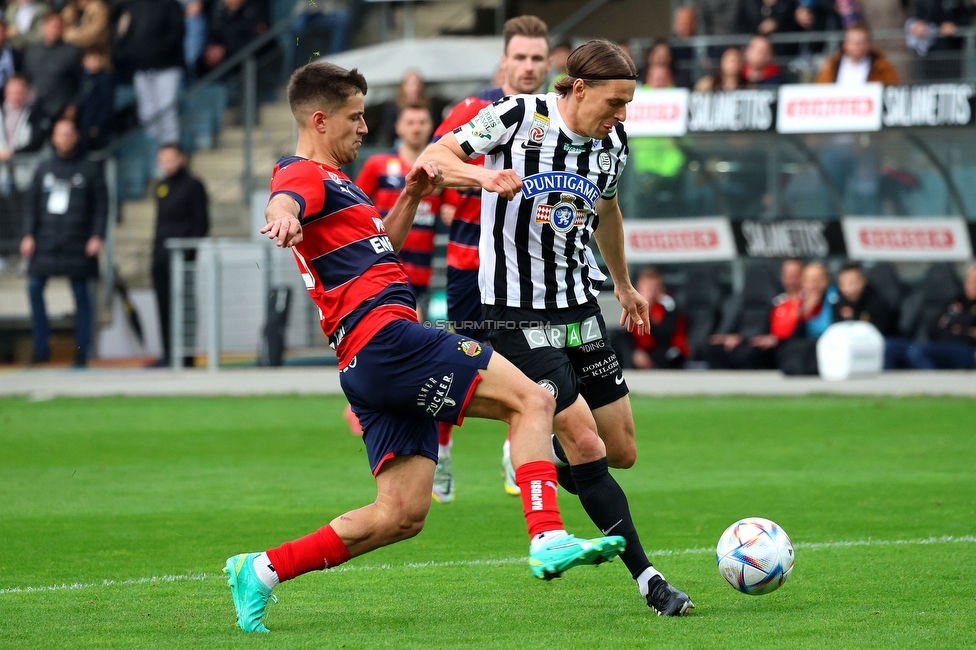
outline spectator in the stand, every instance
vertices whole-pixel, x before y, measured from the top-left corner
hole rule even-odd
[[[915,0],[912,15],[906,22],[907,45],[922,58],[922,77],[926,80],[957,79],[962,73],[960,56],[950,54],[963,48],[963,39],[957,35],[958,28],[969,25],[971,8],[970,3],[959,0]]]
[[[836,289],[830,286],[831,279],[826,267],[818,262],[811,262],[804,267],[801,280],[801,295],[797,298],[781,303],[772,310],[770,334],[764,337],[757,337],[759,344],[776,350],[777,367],[786,375],[811,375],[817,373],[816,341],[833,322],[833,304],[836,300]]]
[[[52,12],[45,17],[42,27],[44,42],[30,46],[24,54],[24,69],[31,79],[36,95],[36,104],[52,122],[60,119],[65,110],[74,100],[78,93],[81,69],[82,49],[63,41],[63,22],[60,14]]]
[[[7,25],[5,21],[0,18],[0,93],[9,79],[22,67],[19,53],[13,49],[7,39]]]
[[[114,110],[114,80],[107,68],[109,57],[108,49],[103,46],[94,46],[86,49],[83,58],[84,71],[81,81],[81,88],[75,104],[75,119],[80,135],[80,146],[83,151],[90,151],[102,149],[109,144],[110,129]]]
[[[646,88],[669,88],[675,86],[675,73],[674,62],[671,48],[667,42],[659,41],[650,48],[647,53],[644,67],[640,68],[638,72],[638,83]]]
[[[207,192],[202,183],[187,170],[187,157],[178,145],[172,144],[161,148],[158,154],[158,164],[164,178],[156,188],[157,218],[152,257],[152,275],[160,318],[160,328],[163,350],[163,356],[156,364],[163,367],[170,364],[170,282],[171,262],[170,253],[164,245],[168,238],[195,238],[208,236],[209,228],[209,204]],[[184,365],[193,365],[191,359],[183,359]]]
[[[843,266],[838,273],[837,280],[838,295],[833,308],[833,322],[856,321],[868,322],[875,326],[883,336],[888,337],[894,334],[895,324],[891,311],[883,299],[870,287],[860,266],[854,262]]]
[[[65,42],[85,49],[96,47],[108,49],[110,45],[110,11],[108,5],[102,0],[71,0],[61,13],[65,25],[63,38]]]
[[[739,30],[744,33],[760,34],[766,36],[778,32],[791,31],[794,27],[795,0],[742,0],[740,14]]]
[[[382,124],[377,136],[383,144],[393,144],[396,137],[396,121],[403,108],[409,105],[419,105],[426,106],[430,111],[435,131],[441,122],[444,102],[428,96],[423,78],[419,72],[413,70],[406,72],[402,79],[393,102],[388,102],[383,107]]]
[[[678,87],[691,88],[693,81],[693,69],[696,57],[694,48],[687,45],[676,45],[671,48],[673,60],[672,70],[674,74],[675,82]],[[677,8],[674,13],[672,27],[672,33],[675,38],[688,39],[696,35],[695,10],[689,6]]]
[[[623,367],[641,369],[670,369],[681,368],[690,351],[687,336],[687,324],[685,315],[679,311],[673,298],[667,293],[660,273],[655,267],[647,267],[641,271],[635,283],[636,289],[648,303],[650,320],[648,332],[641,334],[622,331],[615,342]]]
[[[179,141],[180,129],[178,117],[177,96],[183,77],[183,59],[184,18],[182,7],[177,0],[131,0],[119,21],[115,55],[120,65],[133,74],[139,120],[148,133],[160,143],[165,144]]]
[[[836,83],[840,85],[862,85],[869,82],[880,82],[886,85],[896,85],[900,83],[899,75],[882,51],[872,46],[871,38],[868,30],[864,25],[856,24],[846,28],[841,50],[833,54],[826,60],[816,78],[816,83]]]
[[[750,40],[743,53],[743,77],[745,87],[756,88],[777,86],[783,83],[783,76],[781,67],[773,63],[773,49],[769,39],[761,35],[755,35]]]
[[[705,35],[719,36],[739,33],[739,23],[741,7],[741,0],[697,0],[694,4],[696,12],[696,25],[698,33]]]
[[[966,271],[963,293],[950,304],[929,333],[931,342],[910,347],[907,352],[908,365],[915,369],[931,370],[940,369],[976,369],[976,264],[971,264]]]
[[[8,28],[7,36],[13,49],[22,50],[33,44],[39,43],[43,40],[41,29],[44,17],[51,11],[50,7],[45,3],[32,0],[16,0],[7,4],[5,12],[5,17]]]
[[[694,87],[695,92],[727,92],[742,89],[742,79],[743,57],[742,53],[737,47],[728,47],[721,55],[718,74],[702,77]]]
[[[550,64],[548,76],[548,83],[545,85],[549,92],[554,92],[554,87],[556,82],[567,74],[567,61],[572,49],[571,45],[567,42],[563,41],[556,44],[550,51]]]
[[[222,0],[215,8],[210,27],[207,45],[202,58],[203,63],[206,70],[212,69],[235,54],[256,38],[267,31],[268,27],[266,13],[260,4],[252,0]]]
[[[184,36],[183,47],[184,61],[188,74],[195,75],[198,63],[206,45],[208,34],[208,17],[203,0],[179,0],[183,8],[184,14]]]
[[[107,223],[107,193],[102,171],[97,163],[88,160],[77,152],[78,133],[70,120],[60,120],[55,125],[51,141],[57,155],[39,165],[25,204],[24,236],[20,248],[20,255],[28,260],[28,289],[31,306],[33,341],[32,362],[43,362],[50,359],[50,328],[44,300],[44,289],[49,277],[67,276],[70,280],[76,304],[75,323],[75,366],[86,366],[89,356],[93,319],[89,281],[98,276],[98,256],[101,251]]]
[[[295,69],[298,52],[302,51],[302,38],[311,30],[326,29],[329,33],[328,46],[318,51],[322,55],[334,54],[345,50],[349,30],[350,16],[347,0],[317,0],[313,3],[306,0],[297,0],[292,15],[292,22],[289,28],[289,47],[285,47],[285,69],[289,74]],[[307,60],[299,63],[306,64]]]
[[[8,80],[3,92],[4,99],[0,114],[0,171],[0,194],[5,196],[11,194],[15,185],[14,171],[9,163],[15,154],[38,151],[44,143],[50,130],[50,123],[41,112],[33,110],[30,104],[30,88],[26,77],[21,74],[16,74]]]
[[[712,335],[709,339],[709,345],[705,351],[705,357],[711,369],[772,369],[776,367],[776,358],[775,349],[781,340],[776,334],[785,333],[782,324],[784,314],[798,311],[798,305],[802,304],[803,276],[804,265],[797,259],[786,259],[781,266],[781,282],[784,292],[773,299],[769,333],[751,336],[748,340],[738,332]],[[793,334],[791,328],[786,336]]]
[[[797,28],[806,31],[830,31],[848,27],[860,19],[860,10],[856,0],[799,0],[794,15],[794,21]]]

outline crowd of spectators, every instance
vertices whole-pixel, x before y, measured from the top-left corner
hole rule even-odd
[[[833,323],[858,321],[872,324],[884,339],[884,369],[976,369],[976,263],[967,267],[962,283],[949,265],[935,265],[915,288],[906,288],[897,280],[890,265],[877,265],[867,275],[862,267],[853,263],[842,265],[833,279],[824,262],[787,259],[782,262],[777,283],[762,263],[747,268],[742,290],[713,304],[714,315],[684,308],[690,298],[682,292],[670,293],[659,271],[651,266],[640,271],[634,284],[650,305],[650,333],[638,334],[621,330],[614,334],[613,344],[626,368],[648,369],[703,368],[733,370],[778,370],[789,375],[812,375],[818,372],[816,342]],[[704,317],[707,321],[704,331],[696,321]],[[685,288],[701,292],[701,286]]]
[[[899,74],[883,52],[872,43],[866,20],[869,14],[903,15],[905,34],[904,48],[918,57],[913,76],[925,80],[956,79],[961,75],[963,40],[958,33],[959,28],[971,25],[972,3],[961,0],[913,0],[907,4],[885,0],[700,0],[673,12],[672,39],[688,39],[695,36],[752,35],[749,44],[742,49],[714,46],[707,48],[707,56],[699,60],[700,52],[685,44],[672,46],[664,41],[651,46],[641,78],[648,87],[653,65],[669,66],[674,86],[692,88],[701,91],[775,85],[798,79],[774,61],[785,62],[800,54],[815,55],[820,65],[812,72],[818,83],[862,83],[866,80],[892,84],[899,83]],[[828,56],[823,51],[825,43],[814,41],[801,46],[797,43],[771,43],[767,37],[779,34],[828,31],[842,30],[846,32],[842,50]],[[734,50],[739,50],[738,70],[734,71],[735,59]]]

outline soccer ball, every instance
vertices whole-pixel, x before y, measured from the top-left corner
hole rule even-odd
[[[760,595],[769,593],[777,589],[787,580],[794,566],[794,550],[790,538],[782,528],[770,520],[757,517],[751,517],[737,521],[725,530],[717,544],[716,559],[719,571],[725,579],[734,589],[749,595]]]

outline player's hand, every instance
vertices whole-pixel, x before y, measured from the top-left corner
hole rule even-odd
[[[277,239],[276,245],[279,247],[288,248],[292,247],[300,243],[303,239],[302,227],[298,219],[292,215],[288,215],[283,217],[275,219],[263,227],[260,231],[263,234],[267,234],[269,239]]]
[[[625,327],[629,333],[635,331],[640,335],[650,332],[649,306],[647,302],[635,288],[632,286],[624,289],[615,288],[615,295],[623,308],[619,324]]]
[[[437,189],[437,186],[443,182],[443,174],[436,161],[428,161],[418,163],[409,171],[405,177],[405,181],[404,192],[409,196],[417,198],[422,198],[428,196]]]
[[[482,183],[483,189],[497,194],[509,201],[512,200],[522,187],[522,180],[513,170],[507,169],[502,170],[486,170],[486,174]]]

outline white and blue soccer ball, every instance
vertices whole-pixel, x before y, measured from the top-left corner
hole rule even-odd
[[[765,518],[751,517],[737,521],[725,530],[717,544],[716,557],[719,572],[734,589],[749,595],[762,595],[776,590],[789,578],[794,566],[794,549],[790,538],[780,526]]]

